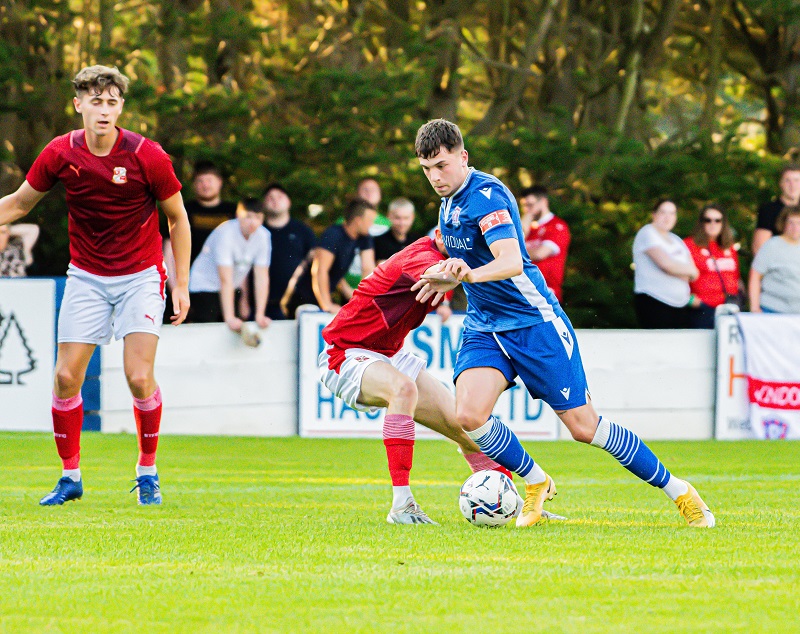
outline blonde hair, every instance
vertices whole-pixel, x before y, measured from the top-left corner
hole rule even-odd
[[[120,97],[123,97],[129,86],[129,79],[124,75],[115,67],[110,67],[99,65],[92,66],[83,68],[75,77],[72,81],[72,83],[78,97],[82,97],[85,93],[90,93],[94,95],[99,95],[107,89],[116,88]]]

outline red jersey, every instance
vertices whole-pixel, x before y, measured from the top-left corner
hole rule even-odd
[[[740,275],[737,251],[732,247],[723,250],[716,242],[709,242],[708,246],[698,246],[692,238],[688,237],[684,240],[700,273],[699,278],[690,284],[690,289],[693,294],[704,303],[710,306],[715,307],[724,303],[726,293],[733,295],[737,294]],[[717,271],[717,265],[722,277],[722,282]]]
[[[163,259],[156,203],[172,196],[181,189],[169,157],[159,144],[127,130],[118,128],[118,139],[109,155],[100,157],[91,153],[85,143],[85,130],[77,130],[56,138],[47,145],[32,166],[26,178],[31,187],[40,192],[48,192],[59,180],[65,185],[68,210],[68,224],[71,263],[83,270],[100,276],[114,276],[132,274],[162,263]]]
[[[323,340],[335,347],[330,352],[329,369],[337,370],[344,360],[344,350],[352,348],[363,348],[391,357],[401,349],[408,333],[421,324],[431,308],[431,302],[421,303],[416,301],[416,292],[410,290],[428,268],[445,259],[431,238],[425,237],[416,241],[381,264],[368,276],[359,283],[350,301],[342,307],[333,320],[322,332]]]
[[[562,290],[567,254],[571,240],[571,236],[567,223],[552,214],[548,219],[541,223],[533,223],[526,238],[526,247],[537,247],[545,243],[549,243],[555,246],[558,252],[556,254],[534,263],[540,270],[548,286],[554,293],[559,301],[562,301]]]

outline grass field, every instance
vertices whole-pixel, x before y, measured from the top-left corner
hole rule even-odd
[[[83,440],[84,499],[57,508],[38,507],[38,498],[52,488],[60,474],[51,435],[2,433],[0,471],[0,631],[7,632],[552,632],[800,632],[800,443],[652,442],[652,446],[674,473],[691,479],[717,516],[717,529],[699,530],[684,526],[673,504],[660,492],[642,484],[601,451],[571,443],[527,443],[534,456],[556,480],[560,493],[548,507],[571,520],[523,530],[474,528],[461,518],[456,504],[460,484],[468,475],[467,465],[448,442],[418,441],[412,482],[418,501],[441,526],[392,526],[384,522],[391,491],[380,441],[163,437],[158,453],[165,505],[139,508],[130,490],[136,442],[132,436],[85,434]]]

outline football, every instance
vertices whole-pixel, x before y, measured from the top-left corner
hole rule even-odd
[[[459,500],[460,509],[464,517],[473,525],[491,527],[502,526],[518,515],[522,505],[522,501],[518,494],[513,481],[501,472],[492,470],[474,472],[464,483],[461,488]]]

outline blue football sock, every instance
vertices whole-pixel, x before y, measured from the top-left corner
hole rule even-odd
[[[473,431],[466,431],[467,435],[477,444],[484,454],[491,458],[502,466],[524,478],[528,475],[534,467],[534,461],[522,446],[515,434],[497,418],[492,415],[484,425]]]
[[[590,443],[605,450],[618,460],[622,466],[647,483],[662,489],[670,479],[670,473],[644,442],[634,433],[627,429],[600,417],[595,435]]]

